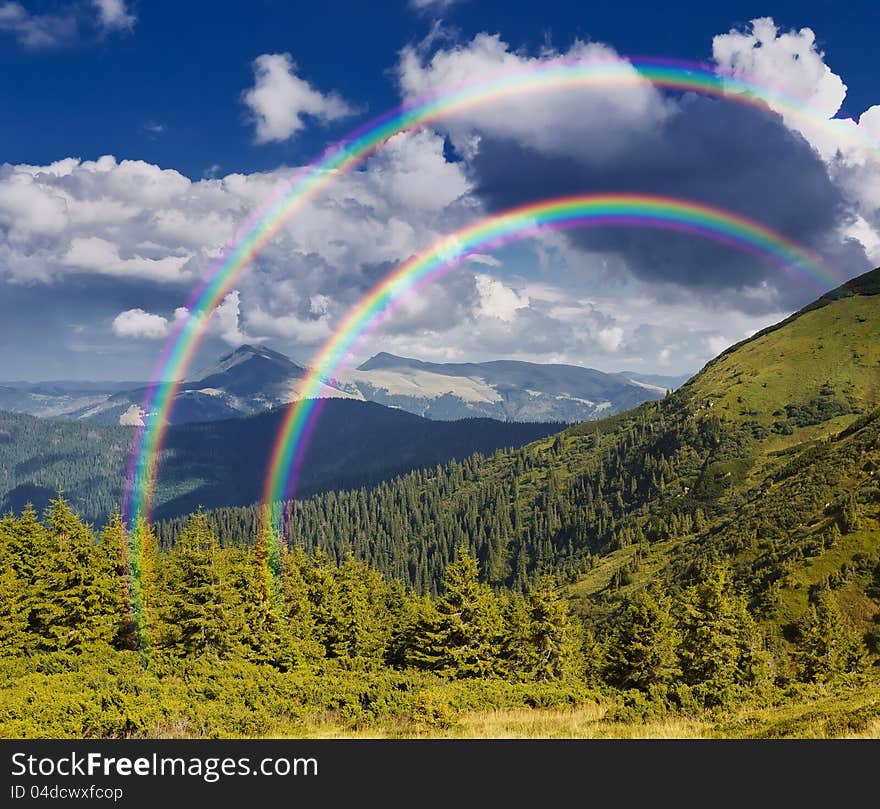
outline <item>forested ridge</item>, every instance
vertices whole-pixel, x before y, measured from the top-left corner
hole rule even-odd
[[[509,423],[483,419],[468,419],[457,422],[437,422],[370,403],[333,400],[326,403],[311,441],[300,480],[300,491],[306,494],[337,488],[373,484],[408,470],[503,447],[516,447],[557,431],[562,425],[547,423]],[[0,412],[0,509],[19,511],[29,502],[41,510],[61,488],[80,514],[90,521],[103,522],[120,503],[135,434],[133,427],[109,427],[73,421],[50,421],[22,414]],[[154,509],[159,518],[186,514],[201,506],[249,505],[260,499],[262,483],[261,471],[267,464],[283,415],[282,410],[245,418],[170,426],[161,451]]]

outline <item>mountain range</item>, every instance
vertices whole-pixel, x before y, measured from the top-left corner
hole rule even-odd
[[[319,398],[346,398],[374,402],[436,420],[484,417],[508,421],[559,422],[571,423],[616,413],[647,400],[661,398],[668,390],[679,386],[687,377],[641,376],[633,373],[611,374],[578,366],[502,360],[478,363],[431,363],[380,352],[340,379],[324,379],[317,393]],[[182,383],[174,401],[171,422],[179,424],[249,416],[289,403],[309,368],[270,348],[243,345]],[[137,426],[150,416],[141,410],[148,391],[143,383],[12,383],[0,384],[0,409],[48,418],[65,418],[109,425]]]

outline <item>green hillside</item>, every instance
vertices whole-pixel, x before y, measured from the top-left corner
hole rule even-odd
[[[873,271],[722,355],[673,395],[603,421],[584,423],[518,450],[405,476],[375,489],[335,493],[284,506],[289,540],[310,550],[320,548],[340,560],[351,554],[419,590],[437,593],[445,567],[460,542],[473,546],[489,583],[520,588],[544,572],[568,579],[573,607],[599,631],[647,581],[660,580],[674,592],[700,578],[715,559],[729,562],[754,611],[784,644],[820,586],[828,584],[848,620],[860,633],[876,632],[877,594],[871,587],[880,554],[878,470],[880,466],[880,299],[880,271]],[[222,535],[246,541],[255,514],[226,508],[213,516]],[[181,525],[171,522],[158,527],[165,543],[172,543]]]

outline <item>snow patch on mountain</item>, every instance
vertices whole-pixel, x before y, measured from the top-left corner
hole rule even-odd
[[[350,371],[345,380],[358,386],[365,384],[379,391],[384,391],[389,395],[422,398],[434,398],[445,395],[453,395],[466,402],[495,403],[502,402],[503,398],[497,390],[480,377],[452,376],[414,369],[402,369],[398,370]]]

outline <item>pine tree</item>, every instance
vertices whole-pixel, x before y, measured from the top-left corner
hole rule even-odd
[[[622,689],[633,688],[646,691],[652,686],[669,683],[680,674],[678,663],[678,650],[681,639],[671,609],[671,600],[657,586],[640,592],[635,598],[620,621],[609,645],[606,663],[606,679]]]
[[[129,538],[118,511],[114,511],[108,523],[102,531],[99,545],[100,559],[110,584],[104,592],[104,610],[110,621],[108,632],[113,637],[116,648],[133,650],[137,648],[136,620],[132,598],[132,591]]]
[[[428,667],[453,678],[485,677],[497,674],[502,665],[499,653],[503,632],[503,627],[499,605],[489,587],[479,582],[477,559],[463,546],[459,546],[456,560],[447,565],[443,581],[444,593],[436,602],[434,621],[424,626],[424,634],[419,640],[424,650],[423,654]]]
[[[14,564],[12,545],[12,539],[15,534],[16,521],[11,516],[0,519],[0,557],[3,561],[3,565],[0,569],[0,658],[6,657],[13,658],[20,657],[26,650],[29,607],[29,595],[26,581],[19,575],[19,566]]]
[[[158,541],[152,526],[140,517],[131,532],[129,553],[131,573],[130,582],[130,590],[132,609],[135,622],[134,630],[136,648],[148,652],[158,646],[161,638],[160,627],[160,615],[165,607],[161,596],[159,576],[160,561]]]
[[[386,657],[387,664],[400,668],[414,668],[422,670],[437,670],[441,664],[439,631],[440,617],[434,601],[428,596],[409,595],[404,600],[396,628],[392,632],[387,648]]]
[[[535,660],[531,642],[531,631],[529,611],[525,595],[515,591],[501,596],[500,603],[504,632],[501,654],[505,676],[510,679],[524,681],[531,678]]]
[[[730,575],[725,567],[716,564],[705,581],[687,590],[681,604],[681,633],[680,657],[683,679],[690,685],[700,685],[708,703],[723,703],[729,699],[737,678],[737,667],[740,653],[738,643],[740,634],[736,604],[733,597]]]
[[[579,628],[572,619],[566,601],[552,577],[545,576],[538,581],[537,585],[529,590],[526,597],[526,612],[528,623],[528,646],[530,654],[530,675],[539,680],[554,680],[565,679],[575,676],[579,668],[581,639]]]
[[[822,589],[815,603],[810,605],[799,627],[800,642],[796,657],[799,664],[801,679],[810,682],[820,682],[830,680],[840,675],[860,671],[863,664],[863,651],[858,640],[843,623],[836,603],[829,589]]]
[[[297,547],[290,552],[283,542],[280,547],[281,588],[282,596],[282,613],[286,620],[287,626],[286,634],[289,639],[293,666],[300,666],[312,664],[325,656],[325,651],[319,635],[315,614],[314,606],[310,598],[310,588],[306,578],[306,571],[309,563],[301,547]]]
[[[380,578],[362,564],[349,558],[335,571],[337,599],[335,609],[329,613],[329,619],[325,627],[328,656],[339,658],[349,667],[370,667],[379,664],[384,656],[389,633],[386,607],[384,603],[385,587]]]
[[[91,530],[79,520],[60,493],[50,504],[46,513],[47,528],[42,538],[39,531],[34,531],[36,548],[43,546],[43,555],[33,563],[34,590],[30,613],[30,629],[38,638],[36,647],[47,651],[80,652],[99,643],[109,644],[116,632],[106,612],[108,588],[115,585],[108,580],[107,571],[100,563]]]
[[[169,586],[170,598],[166,613],[167,645],[183,656],[222,656],[227,652],[228,640],[226,634],[227,621],[222,598],[222,584],[218,562],[218,547],[216,537],[208,525],[206,515],[200,510],[191,516],[172,554]]]
[[[861,508],[854,493],[850,493],[847,497],[843,505],[842,514],[842,528],[844,533],[851,533],[859,530],[862,526],[862,521]]]

